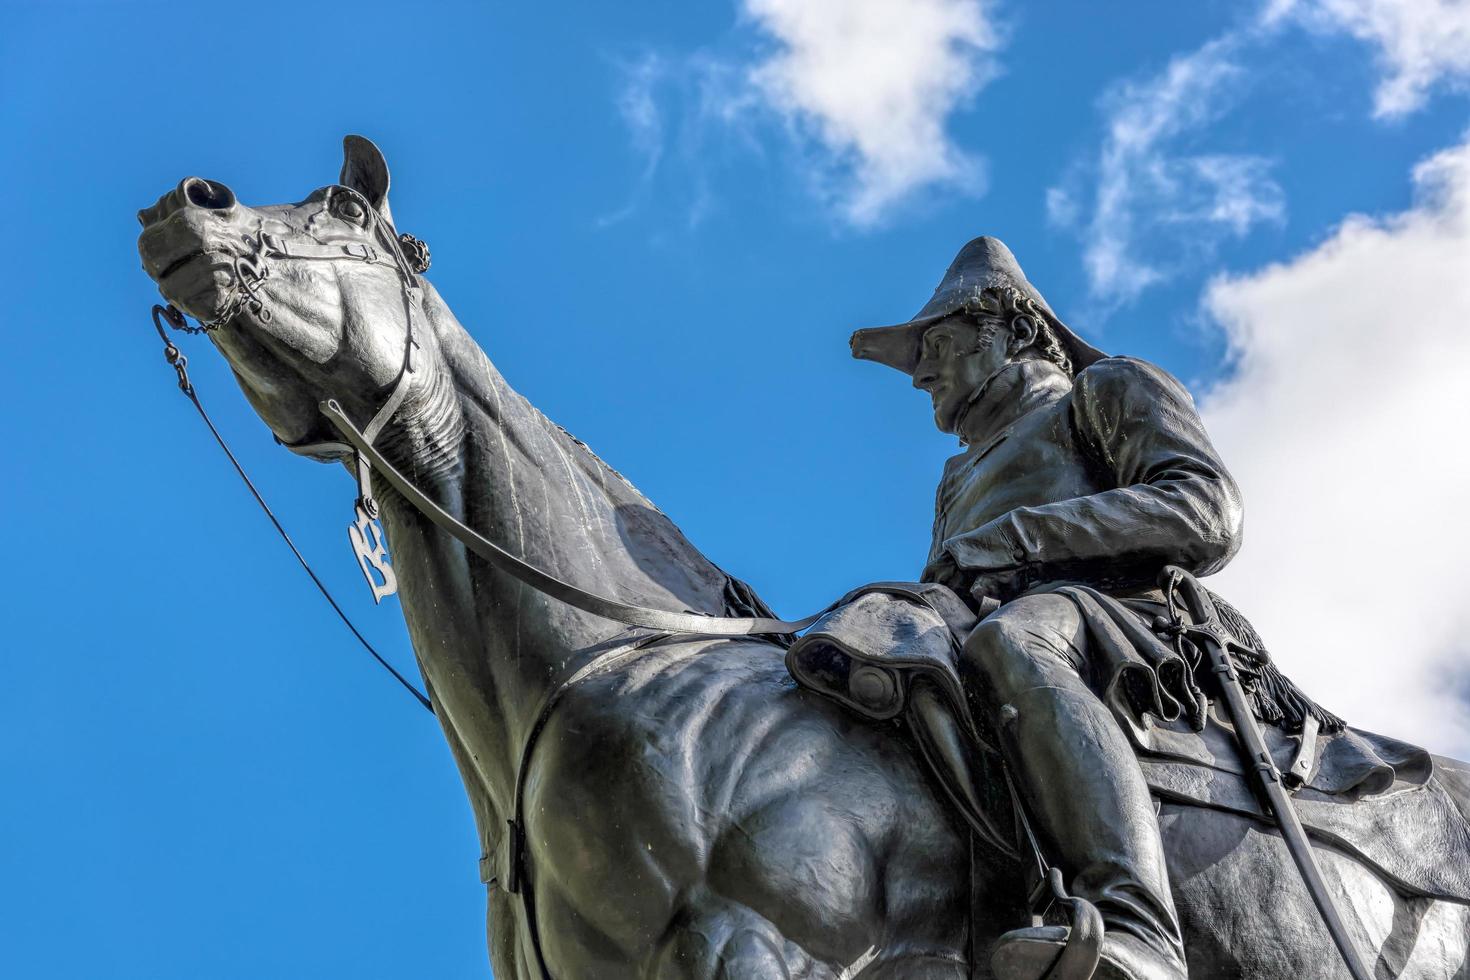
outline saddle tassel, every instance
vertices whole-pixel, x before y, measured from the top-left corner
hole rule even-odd
[[[1307,695],[1275,665],[1260,636],[1246,617],[1217,594],[1210,592],[1210,596],[1220,617],[1222,625],[1244,646],[1249,647],[1256,656],[1237,664],[1256,717],[1263,722],[1274,725],[1294,734],[1302,733],[1309,718],[1315,721],[1320,734],[1329,735],[1341,732],[1347,725],[1342,718],[1322,707]]]

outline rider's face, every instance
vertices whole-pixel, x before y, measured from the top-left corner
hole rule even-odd
[[[950,316],[930,327],[923,336],[919,361],[913,376],[915,386],[930,393],[933,404],[935,424],[942,432],[953,433],[968,404],[980,387],[1007,360],[1003,330],[985,329],[968,316]]]

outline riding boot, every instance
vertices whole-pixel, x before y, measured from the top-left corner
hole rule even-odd
[[[1031,688],[1013,697],[999,711],[1002,748],[1037,830],[1071,876],[1070,893],[1093,904],[1101,914],[1105,928],[1097,977],[1122,980],[1178,980],[1187,976],[1180,931],[1171,894],[1155,810],[1133,752],[1110,710],[1078,682],[1079,691],[1053,686]],[[1025,964],[1042,964],[1037,976],[1045,975],[1059,949],[1054,929],[1043,927],[1009,932],[998,941],[992,961],[997,976],[1026,976]]]

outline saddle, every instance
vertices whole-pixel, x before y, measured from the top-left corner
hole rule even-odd
[[[1402,892],[1470,905],[1470,765],[1431,755],[1415,745],[1345,726],[1324,735],[1314,724],[1295,736],[1270,723],[1263,726],[1267,745],[1282,772],[1293,775],[1295,808],[1311,837],[1356,859]],[[936,584],[881,582],[855,591],[789,647],[785,662],[796,683],[876,722],[909,717],[919,699],[931,704],[935,699],[920,692],[931,690],[978,751],[976,767],[996,790],[990,808],[1003,811],[1010,805],[998,753],[969,706],[958,671],[960,645],[979,620],[949,588]],[[1134,748],[1147,783],[1158,800],[1231,812],[1274,827],[1274,820],[1250,784],[1250,771],[1231,725],[1211,707],[1202,729],[1149,719],[1146,745],[1135,739]],[[1007,854],[1016,855],[1021,834],[977,828],[981,836]],[[1004,828],[1010,821],[991,812],[990,828]],[[943,784],[943,769],[930,765]]]

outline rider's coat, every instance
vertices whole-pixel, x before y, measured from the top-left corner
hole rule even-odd
[[[1151,586],[1163,565],[1176,564],[1204,576],[1220,569],[1238,550],[1242,524],[1240,493],[1209,440],[1187,390],[1163,370],[1134,358],[1110,357],[1081,371],[1069,389],[1061,378],[1030,394],[1031,404],[1018,407],[1019,416],[1004,431],[948,461],[938,490],[930,569],[945,551],[964,569],[1024,568],[1027,585],[1075,581],[1110,590]]]
[[[1081,675],[1138,738],[1147,743],[1147,713],[1164,720],[1183,719],[1196,728],[1203,723],[1204,699],[1178,652],[1150,629],[1154,618],[1164,611],[1154,584],[1161,569],[1173,563],[1202,576],[1222,568],[1239,548],[1242,522],[1241,495],[1210,442],[1188,391],[1164,370],[1138,359],[1112,356],[1093,363],[1070,382],[1061,371],[1028,371],[1018,393],[976,408],[998,417],[993,432],[947,462],[937,495],[933,541],[923,580],[945,582],[965,597],[978,574],[1012,583],[997,599],[1008,600],[1024,592],[1060,592],[1076,603],[1089,628]]]

